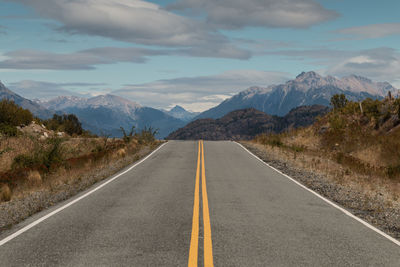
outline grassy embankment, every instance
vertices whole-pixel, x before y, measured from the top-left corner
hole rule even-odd
[[[8,101],[0,101],[0,204],[28,197],[33,194],[46,192],[46,196],[66,189],[76,191],[81,190],[99,180],[111,175],[120,169],[133,162],[156,147],[161,143],[154,138],[155,132],[151,129],[145,129],[138,133],[132,131],[128,133],[123,132],[125,137],[121,139],[105,137],[98,137],[82,130],[80,123],[74,115],[64,116],[56,116],[52,119],[45,121],[34,118],[30,112],[19,107]],[[97,173],[102,173],[101,178]],[[24,127],[19,125],[29,125]]]
[[[309,127],[295,130],[277,135],[271,134],[264,134],[259,136],[252,141],[253,145],[257,145],[268,151],[269,154],[281,159],[295,167],[323,175],[338,184],[352,187],[372,196],[378,194],[385,199],[387,206],[400,202],[400,99],[371,100],[367,99],[360,103],[347,101],[344,97],[336,96],[332,100],[333,110],[320,119],[313,125]]]

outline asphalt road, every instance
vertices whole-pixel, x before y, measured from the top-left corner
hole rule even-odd
[[[204,142],[204,164],[201,159],[198,142],[192,141],[183,142],[171,141],[134,168],[68,207],[51,216],[0,246],[0,266],[188,266],[189,250],[194,251],[200,266],[211,260],[215,266],[400,266],[400,247],[391,241],[335,208],[259,161],[234,142]],[[95,186],[70,200],[33,216],[0,236],[0,241],[78,198],[99,185]]]

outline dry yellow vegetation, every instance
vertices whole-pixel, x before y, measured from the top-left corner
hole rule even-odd
[[[294,166],[323,175],[341,184],[359,188],[366,192],[378,193],[385,196],[387,200],[397,202],[400,196],[400,123],[399,114],[400,100],[396,99],[374,100],[368,99],[362,102],[361,109],[359,103],[348,102],[342,107],[333,110],[325,116],[321,118],[312,126],[277,135],[260,135],[251,142],[261,146],[271,154],[288,162]]]
[[[107,168],[122,159],[131,156],[131,162],[138,159],[138,155],[143,148],[148,147],[152,148],[158,145],[159,141],[155,140],[152,133],[142,132],[123,139],[116,138],[96,137],[70,137],[68,136],[60,138],[55,137],[44,139],[36,135],[32,135],[24,133],[14,137],[10,137],[4,136],[0,137],[0,201],[8,201],[14,198],[20,198],[37,191],[50,191],[61,185],[69,185],[80,182],[83,176],[95,170],[102,170]]]

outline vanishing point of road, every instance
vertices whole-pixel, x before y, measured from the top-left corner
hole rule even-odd
[[[335,207],[260,161],[235,142],[169,141],[143,161],[98,184],[69,200],[37,214],[0,235],[0,266],[400,266],[400,246],[393,241]]]

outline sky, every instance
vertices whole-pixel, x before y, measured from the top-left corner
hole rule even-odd
[[[165,109],[178,105],[192,111],[202,111],[217,105],[225,99],[251,86],[265,86],[282,83],[304,71],[315,71],[322,75],[345,76],[353,74],[367,77],[375,81],[387,81],[400,89],[400,1],[396,0],[314,0],[157,0],[152,1],[136,0],[0,0],[0,79],[7,87],[25,97],[32,99],[48,99],[63,95],[89,97],[107,93],[121,96],[146,106]]]

